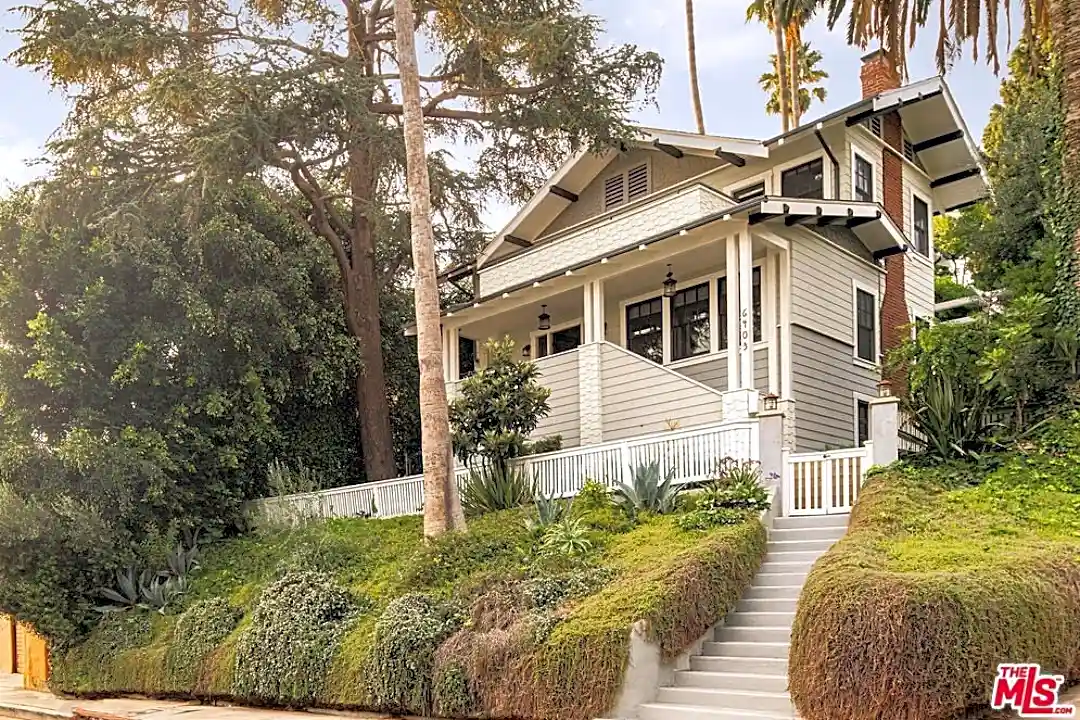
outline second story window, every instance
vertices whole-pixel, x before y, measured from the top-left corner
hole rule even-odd
[[[762,181],[736,190],[732,193],[732,197],[738,202],[743,202],[757,198],[765,197],[766,193],[765,183]]]
[[[663,299],[659,297],[626,306],[626,329],[628,349],[660,365],[664,362],[663,341]]]
[[[912,208],[913,224],[913,239],[916,251],[925,256],[929,256],[930,250],[930,216],[928,204],[919,197],[914,196]]]
[[[823,161],[819,158],[783,171],[781,175],[781,196],[792,198],[806,198],[823,199],[824,176],[823,171]]]
[[[873,188],[874,184],[873,171],[873,165],[869,160],[856,153],[854,156],[854,186],[853,199],[862,202],[873,202]]]
[[[861,289],[856,289],[855,293],[856,335],[856,357],[867,362],[873,363],[877,361],[876,313],[876,303],[875,296],[871,293]]]
[[[604,207],[605,211],[625,203],[633,201],[648,194],[650,189],[649,165],[644,163],[607,178],[604,184]]]

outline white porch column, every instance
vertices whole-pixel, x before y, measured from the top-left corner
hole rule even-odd
[[[444,381],[449,383],[452,379],[450,373],[449,340],[450,330],[445,325],[441,325],[441,331],[442,347],[443,373]]]
[[[785,399],[794,400],[794,394],[792,382],[792,361],[793,355],[791,313],[791,248],[781,251],[779,259],[779,286],[780,358],[780,396]]]
[[[459,340],[460,330],[457,328],[452,328],[447,331],[448,354],[447,352],[449,366],[446,381],[456,381],[461,379],[460,374],[460,364],[459,353],[460,347]]]
[[[739,271],[738,275],[739,287],[739,302],[738,306],[739,322],[738,346],[739,350],[739,389],[754,389],[753,338],[752,258],[752,244],[749,229],[745,228],[738,233],[739,250],[738,255]]]
[[[604,285],[602,280],[587,282],[583,288],[583,314],[582,343],[586,344],[605,340],[604,319],[605,321]]]
[[[739,335],[738,306],[739,291],[738,286],[738,248],[736,236],[730,236],[725,239],[726,251],[726,313],[727,335],[727,371],[728,391],[740,389],[739,378],[738,340]]]
[[[780,396],[780,390],[779,315],[778,311],[779,299],[778,293],[779,277],[779,254],[771,245],[767,251],[763,280],[763,335],[768,344],[767,352],[768,356],[768,392]]]

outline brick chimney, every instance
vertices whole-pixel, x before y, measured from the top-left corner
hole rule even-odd
[[[891,112],[881,117],[882,138],[892,151],[887,148],[882,150],[883,205],[886,213],[899,228],[904,228],[903,203],[903,134],[900,117],[897,112]],[[885,258],[886,280],[881,315],[882,352],[886,353],[904,342],[908,336],[907,326],[910,322],[907,309],[905,279],[905,258],[902,253]],[[900,75],[895,65],[881,49],[863,56],[860,75],[863,99],[900,87]],[[893,382],[900,385],[906,384],[903,377],[892,377]]]

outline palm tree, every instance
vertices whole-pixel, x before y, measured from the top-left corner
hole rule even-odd
[[[906,68],[906,49],[914,42],[916,33],[936,10],[939,26],[936,57],[939,71],[944,72],[953,64],[966,42],[972,42],[974,58],[978,57],[979,41],[983,38],[987,60],[996,72],[1000,71],[997,18],[1000,9],[1011,10],[1009,0],[936,0],[937,8],[925,0],[866,0],[853,3],[848,23],[848,43],[864,48],[872,41],[877,41],[901,69]],[[1068,222],[1072,224],[1074,252],[1080,256],[1080,227],[1076,224],[1080,209],[1080,124],[1080,0],[1020,0],[1024,23],[1022,34],[1030,49],[1050,38],[1062,75],[1062,105],[1064,109],[1062,173],[1069,207],[1065,209]],[[847,0],[827,0],[829,26],[833,27],[844,13]],[[981,17],[989,20],[980,24]]]
[[[792,115],[792,127],[798,127],[802,116],[806,111],[799,111],[799,104],[795,100],[801,96],[801,78],[799,66],[803,43],[802,38],[802,29],[810,22],[819,7],[819,0],[785,0],[782,16],[785,24],[786,49],[789,71],[789,81],[791,88],[791,102],[789,109]]]
[[[797,123],[798,119],[805,115],[814,100],[824,103],[828,93],[820,83],[829,77],[828,73],[819,67],[824,57],[819,51],[812,49],[809,42],[804,42],[795,55],[797,62],[795,70],[798,90],[792,111]],[[766,113],[774,115],[780,113],[779,96],[779,82],[774,68],[773,70],[762,74],[759,79],[762,89],[769,94],[766,106]],[[776,58],[773,54],[769,60],[770,67],[775,68]]]
[[[772,57],[774,59],[779,88],[778,98],[783,132],[791,130],[789,72],[785,41],[783,0],[752,0],[746,11],[746,22],[756,20],[762,22],[773,33],[776,47],[776,51]]]
[[[448,531],[465,529],[465,521],[452,467],[452,449],[447,398],[442,365],[442,339],[433,228],[431,220],[431,194],[426,156],[412,0],[396,0],[394,7],[397,59],[401,80],[404,134],[406,151],[408,192],[410,201],[412,245],[415,275],[415,307],[420,378],[420,403],[424,476],[424,531],[426,537],[435,537]]]
[[[689,59],[689,68],[692,102],[698,134],[705,135],[705,126],[701,102],[697,69],[696,50],[696,43],[694,27],[694,15],[693,0],[686,0],[685,7],[687,26],[687,43]]]
[[[803,44],[801,30],[811,20],[819,4],[819,0],[753,0],[747,11],[747,21],[756,20],[763,22],[773,32],[776,43],[776,53],[772,56],[776,65],[778,82],[784,89],[784,93],[777,93],[784,130],[797,127],[803,112],[798,111],[798,105],[795,101],[802,93],[800,89],[799,52]]]

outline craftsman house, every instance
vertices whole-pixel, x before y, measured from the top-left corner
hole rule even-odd
[[[756,140],[643,128],[639,141],[619,152],[581,153],[566,161],[470,266],[451,271],[442,279],[473,287],[475,299],[444,313],[444,367],[451,396],[457,383],[483,364],[484,340],[512,336],[523,355],[539,363],[552,408],[536,435],[562,435],[565,447],[586,446],[744,418],[758,411],[762,396],[776,396],[787,417],[785,445],[797,451],[858,447],[868,438],[869,402],[877,391],[883,354],[934,314],[934,242],[931,218],[980,200],[988,192],[977,151],[944,79],[936,77],[903,86],[879,52],[866,56],[861,73],[863,100],[775,138]]]

